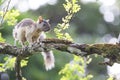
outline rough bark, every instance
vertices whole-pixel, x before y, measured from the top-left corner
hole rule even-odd
[[[111,65],[115,62],[118,62],[119,64],[120,60],[120,44],[77,44],[73,42],[67,40],[55,39],[46,39],[40,43],[38,42],[39,43],[34,43],[32,47],[25,46],[27,47],[23,48],[19,48],[15,46],[9,45],[11,44],[4,43],[0,43],[0,54],[6,54],[11,55],[17,57],[16,64],[16,68],[17,66],[16,70],[17,78],[19,75],[20,79],[17,80],[21,80],[21,75],[20,65],[20,61],[25,58],[35,54],[37,52],[41,52],[45,50],[43,49],[55,49],[63,52],[67,52],[71,54],[74,54],[78,56],[86,56],[94,54],[97,54],[103,56],[105,58],[111,59],[110,60],[109,62],[105,62],[105,64]]]

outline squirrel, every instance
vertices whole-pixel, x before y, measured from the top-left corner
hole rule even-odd
[[[14,44],[16,47],[16,42],[19,41],[21,43],[22,47],[25,47],[25,43],[26,41],[28,42],[30,47],[31,47],[34,42],[38,42],[39,40],[39,42],[45,39],[46,37],[45,31],[46,32],[50,30],[50,27],[49,20],[47,20],[43,19],[40,15],[38,19],[36,23],[34,20],[28,18],[24,19],[17,24],[14,28],[13,31]],[[54,63],[55,61],[53,53],[51,50],[44,50],[42,53],[42,55],[43,57],[46,70],[52,70],[50,69],[54,68]]]

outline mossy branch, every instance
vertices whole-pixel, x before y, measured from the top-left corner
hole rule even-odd
[[[50,49],[54,49],[59,50],[64,52],[68,52],[68,53],[77,55],[78,56],[85,56],[89,55],[96,54],[103,56],[105,58],[109,58],[113,63],[115,62],[119,62],[120,60],[120,44],[77,44],[73,42],[67,40],[55,39],[46,39],[43,41],[41,42],[45,44],[43,45],[42,43],[42,45],[39,43],[34,43],[32,47],[20,48],[19,48],[15,46],[10,45],[5,43],[0,43],[0,54],[6,54],[14,56],[16,56],[17,58],[18,54],[21,58],[22,59],[23,59],[32,55],[34,54],[32,53],[38,52],[42,52],[45,48]]]
[[[112,65],[113,65],[114,62],[118,62],[119,64],[120,60],[120,44],[77,44],[73,42],[67,40],[55,39],[46,39],[40,43],[38,42],[39,43],[34,43],[32,47],[27,47],[27,46],[24,48],[19,48],[15,46],[10,45],[6,43],[0,43],[0,54],[5,54],[15,56],[17,58],[16,61],[15,69],[16,71],[16,76],[18,80],[22,80],[22,77],[20,64],[21,60],[27,57],[29,57],[35,54],[35,52],[41,52],[45,50],[43,49],[55,49],[63,52],[67,52],[71,54],[74,54],[78,56],[85,56],[89,55],[96,54],[103,56],[105,58],[111,59],[110,60],[109,62],[105,62],[105,64]]]

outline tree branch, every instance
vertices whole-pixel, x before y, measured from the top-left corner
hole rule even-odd
[[[46,39],[43,41],[41,42],[45,44],[43,45],[42,43],[42,45],[39,43],[34,43],[32,47],[20,48],[19,48],[15,46],[10,45],[5,43],[0,43],[0,54],[6,54],[10,55],[15,56],[17,57],[18,55],[21,56],[22,60],[23,59],[32,55],[34,55],[32,54],[36,52],[40,52],[44,51],[45,47],[47,49],[54,49],[70,53],[70,54],[74,54],[78,56],[85,56],[93,54],[97,54],[103,56],[104,58],[108,58],[112,61],[115,62],[119,62],[120,60],[120,44],[77,44],[67,40],[55,39]]]
[[[110,60],[109,62],[104,62],[106,63],[104,64],[113,65],[114,62],[118,62],[119,64],[120,60],[120,44],[77,44],[67,40],[55,39],[45,39],[45,40],[40,43],[41,42],[35,43],[31,46],[33,47],[27,47],[27,46],[24,48],[19,48],[15,46],[10,45],[6,43],[0,43],[0,54],[6,54],[11,55],[17,57],[16,64],[16,71],[18,80],[21,80],[21,76],[20,63],[21,60],[27,57],[29,57],[34,54],[36,53],[34,52],[41,52],[45,50],[43,49],[49,49],[47,50],[55,49],[63,52],[67,52],[71,54],[74,54],[78,56],[85,56],[89,55],[96,54],[103,56],[105,58],[111,59]],[[19,79],[18,77],[19,75]]]
[[[4,18],[7,13],[11,0],[9,0],[4,13],[1,20],[0,25],[1,28],[2,26],[2,25]]]

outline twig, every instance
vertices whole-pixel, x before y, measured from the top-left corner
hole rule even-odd
[[[11,0],[9,0],[7,6],[3,15],[0,23],[0,27],[1,27],[5,16],[7,13]]]

